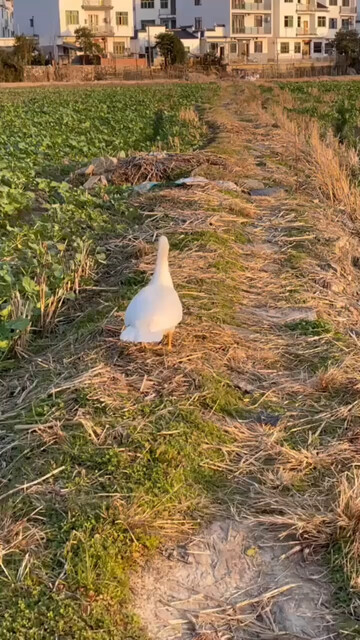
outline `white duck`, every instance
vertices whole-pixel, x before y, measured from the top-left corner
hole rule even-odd
[[[169,269],[168,259],[169,249],[169,242],[165,236],[161,236],[159,240],[158,252],[155,271],[149,284],[138,293],[129,304],[125,316],[125,327],[120,337],[122,341],[141,343],[159,343],[167,334],[169,350],[172,348],[172,339],[175,328],[181,322],[183,313],[181,303],[173,284]]]

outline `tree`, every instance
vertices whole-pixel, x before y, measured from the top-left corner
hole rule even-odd
[[[13,52],[1,51],[0,54],[0,81],[5,82],[16,82],[24,80],[24,66],[20,60],[16,59]]]
[[[39,50],[36,39],[22,35],[15,37],[15,43],[13,48],[13,52],[15,60],[20,63],[24,65],[43,65],[45,61],[44,57]]]
[[[98,56],[102,56],[104,52],[100,44],[94,41],[95,37],[90,28],[84,27],[80,27],[75,30],[75,34],[76,42],[82,50],[84,54],[84,58],[86,62],[90,57],[90,62],[93,63],[94,57]]]
[[[186,60],[186,52],[183,44],[179,38],[171,32],[166,32],[158,35],[156,39],[156,46],[164,60],[165,68],[167,68],[175,64],[184,64]]]
[[[355,30],[341,30],[336,33],[334,42],[335,48],[337,53],[345,56],[346,62],[348,66],[356,66],[359,64],[360,52],[360,40],[358,32]]]

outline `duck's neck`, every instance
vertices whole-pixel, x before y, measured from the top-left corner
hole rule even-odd
[[[169,249],[167,245],[160,245],[159,247],[156,264],[155,270],[152,279],[152,283],[159,284],[166,286],[173,286],[173,284],[169,269],[168,258]]]

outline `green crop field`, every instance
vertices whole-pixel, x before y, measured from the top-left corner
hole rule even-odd
[[[302,115],[317,118],[325,130],[331,128],[341,141],[346,141],[357,147],[358,133],[358,125],[360,117],[360,83],[355,81],[351,82],[323,81],[321,82],[296,82],[280,83],[281,89],[291,95],[294,100],[294,106],[290,110]]]
[[[90,280],[97,263],[104,261],[104,253],[99,244],[99,238],[110,229],[115,233],[125,214],[126,207],[121,188],[111,190],[110,199],[105,205],[102,197],[87,195],[83,190],[70,187],[64,180],[74,168],[100,155],[116,156],[119,152],[146,151],[157,149],[185,151],[195,149],[201,144],[206,132],[202,124],[179,118],[181,110],[201,103],[209,97],[209,87],[199,85],[145,88],[37,89],[2,92],[0,102],[0,225],[2,242],[0,248],[0,366],[9,366],[9,354],[14,343],[28,342],[29,332],[51,327],[63,302],[75,295],[80,283]]]

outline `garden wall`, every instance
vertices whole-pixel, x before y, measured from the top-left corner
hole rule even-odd
[[[30,83],[51,82],[55,81],[66,82],[86,82],[98,80],[103,80],[116,78],[121,79],[132,79],[126,77],[134,74],[149,75],[149,71],[147,68],[147,63],[145,59],[124,59],[110,60],[105,59],[100,66],[94,65],[65,65],[53,67],[51,66],[26,66],[24,72],[24,81]]]

